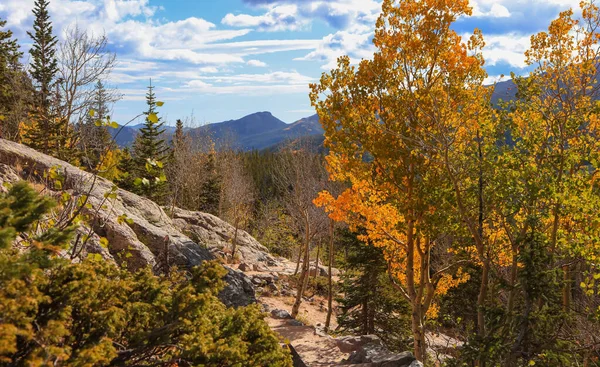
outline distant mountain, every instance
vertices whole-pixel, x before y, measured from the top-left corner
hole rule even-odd
[[[497,82],[494,87],[494,91],[492,94],[491,101],[495,106],[500,100],[505,101],[510,101],[514,99],[516,95],[517,90],[516,86],[512,80],[506,80],[508,81]]]
[[[137,135],[139,131],[145,124],[136,124],[138,125],[128,126],[122,127],[122,129],[119,133],[120,128],[114,129],[109,129],[113,139],[116,135],[116,142],[118,146],[122,147],[126,147],[131,146],[134,142]],[[165,132],[168,138],[175,132],[175,127],[171,126],[164,126]]]
[[[238,119],[217,123],[208,124],[191,130],[192,137],[208,135],[213,139],[218,147],[229,146],[246,150],[252,149],[255,144],[253,140],[266,134],[287,128],[288,124],[275,117],[269,112],[258,112]]]
[[[215,142],[217,147],[229,147],[244,150],[280,149],[285,146],[292,140],[296,140],[313,145],[322,145],[324,132],[317,114],[299,120],[291,124],[287,124],[274,116],[269,112],[259,112],[238,119],[209,124],[188,130],[193,137],[209,135]],[[499,100],[508,101],[514,99],[516,94],[516,86],[512,80],[495,83],[492,99],[492,103],[497,104]],[[134,141],[138,131],[144,124],[124,127],[117,139],[118,146],[130,146]],[[175,128],[167,125],[166,130],[167,140],[174,132]],[[115,134],[119,129],[112,129],[111,133]]]
[[[239,147],[245,150],[251,150],[253,149],[260,150],[281,144],[287,141],[303,137],[316,136],[322,136],[324,131],[321,126],[317,114],[309,117],[299,120],[291,124],[287,124],[279,128],[259,134],[250,135],[239,139]]]

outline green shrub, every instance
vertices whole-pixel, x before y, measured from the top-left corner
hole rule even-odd
[[[31,230],[53,204],[49,200],[41,198],[24,183],[18,183],[0,201],[0,365],[11,366],[105,366],[109,365],[134,366],[291,366],[291,357],[280,345],[276,336],[264,321],[263,315],[257,306],[235,309],[227,308],[218,300],[217,295],[224,285],[223,277],[226,272],[217,262],[208,262],[187,272],[173,271],[168,276],[156,276],[148,268],[133,274],[94,256],[77,265],[55,256],[58,249],[67,245],[71,230],[53,230],[34,235]],[[29,247],[29,251],[16,251],[11,246],[18,234],[24,241],[20,244]]]

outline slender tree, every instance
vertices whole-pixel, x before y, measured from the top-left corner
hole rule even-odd
[[[0,19],[0,121],[0,137],[15,139],[18,135],[18,126],[19,120],[23,117],[25,110],[24,106],[26,105],[31,91],[30,86],[30,82],[23,71],[22,66],[19,60],[23,54],[19,49],[18,43],[11,30],[1,30],[6,25],[6,21]]]
[[[136,188],[135,191],[142,195],[160,202],[164,197],[166,193],[166,177],[164,171],[164,164],[168,161],[170,149],[163,137],[165,130],[163,126],[164,122],[161,117],[158,117],[157,107],[161,106],[162,102],[157,101],[154,91],[151,80],[146,97],[148,109],[144,114],[146,116],[144,124],[136,138],[133,148],[133,154],[134,165],[132,174]]]
[[[33,12],[35,18],[33,26],[33,32],[27,32],[33,43],[30,53],[32,58],[31,73],[37,92],[35,99],[33,115],[34,121],[28,133],[28,141],[30,146],[49,154],[56,154],[58,144],[57,140],[61,132],[60,128],[62,124],[58,116],[54,116],[51,106],[53,102],[55,79],[58,69],[58,62],[56,56],[57,37],[53,35],[52,23],[48,11],[49,0],[35,0]]]
[[[79,146],[82,151],[85,158],[84,164],[90,169],[95,168],[106,150],[114,148],[111,135],[106,125],[98,122],[105,120],[109,115],[110,107],[109,105],[112,101],[102,81],[98,79],[93,92],[93,97],[89,104],[90,109],[84,122],[79,125]]]

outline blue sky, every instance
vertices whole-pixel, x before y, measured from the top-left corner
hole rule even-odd
[[[381,4],[380,0],[51,0],[50,12],[57,35],[61,38],[65,30],[75,24],[95,34],[106,34],[119,62],[106,84],[120,90],[124,98],[114,106],[113,118],[122,123],[145,109],[144,94],[149,78],[153,79],[158,98],[166,103],[161,112],[170,125],[177,119],[193,116],[197,124],[235,119],[254,112],[269,111],[284,121],[291,122],[313,114],[308,98],[308,83],[316,81],[322,73],[332,68],[338,56],[349,55],[355,63],[373,54],[371,39]],[[490,82],[496,80],[500,74],[524,73],[523,52],[528,48],[530,35],[547,28],[548,24],[562,10],[578,6],[579,0],[471,0],[474,16],[458,20],[454,29],[467,35],[477,27],[483,31],[487,46],[484,52]],[[25,33],[34,21],[31,12],[34,0],[0,0],[0,18],[8,20],[7,28],[13,30],[26,51],[30,41]]]

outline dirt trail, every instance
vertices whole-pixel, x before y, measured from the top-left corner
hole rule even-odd
[[[321,299],[317,299],[312,304],[308,302],[303,302],[300,311],[298,319],[308,325],[301,326],[289,325],[294,320],[283,320],[275,319],[270,317],[266,320],[271,328],[279,334],[283,338],[291,343],[306,364],[311,367],[318,367],[336,365],[340,364],[344,359],[348,358],[349,353],[342,353],[338,347],[334,338],[328,335],[316,332],[315,326],[320,325],[324,325],[326,317],[326,307],[323,311],[319,306]],[[293,297],[261,297],[258,301],[269,306],[269,310],[278,309],[290,312],[294,301]],[[335,329],[336,324],[332,322],[332,328]]]

